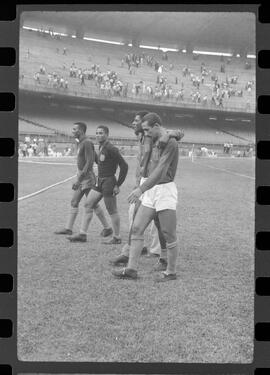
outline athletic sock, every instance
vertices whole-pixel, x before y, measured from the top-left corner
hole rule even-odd
[[[116,213],[111,215],[110,214],[113,230],[113,236],[117,238],[121,238],[120,235],[120,217],[118,213]]]
[[[128,268],[131,268],[137,270],[138,266],[139,259],[142,251],[143,245],[143,241],[144,241],[143,237],[141,238],[132,238],[130,249],[129,256]]]
[[[169,274],[175,274],[176,272],[176,263],[178,255],[178,249],[177,242],[174,247],[168,248],[167,257],[168,257],[168,261],[166,273]]]
[[[81,225],[80,232],[82,234],[87,234],[88,228],[90,224],[91,220],[93,216],[93,211],[89,212],[84,212],[84,213]]]
[[[71,207],[68,219],[66,226],[66,229],[72,230],[77,216],[79,211],[79,208],[77,207]]]
[[[99,204],[95,209],[94,208],[95,213],[102,224],[104,228],[105,229],[109,229],[110,227],[109,223],[108,222],[104,213],[104,211]]]

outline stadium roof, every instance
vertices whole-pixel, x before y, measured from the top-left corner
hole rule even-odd
[[[183,48],[189,43],[196,48],[214,49],[221,51],[245,50],[249,53],[255,53],[255,31],[256,19],[255,14],[244,12],[125,12],[118,12],[24,12],[23,15],[25,25],[44,27],[49,26],[56,31],[66,32],[75,34],[75,30],[82,29],[86,36],[103,38],[118,41],[137,39],[142,44],[151,44],[170,47]]]

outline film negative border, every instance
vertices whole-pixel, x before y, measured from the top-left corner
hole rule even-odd
[[[17,360],[16,326],[17,320],[16,290],[17,278],[17,254],[16,250],[17,234],[17,177],[18,173],[17,158],[18,130],[18,108],[17,104],[18,92],[18,62],[19,40],[19,11],[15,21],[0,21],[0,47],[6,56],[0,63],[0,78],[2,89],[0,96],[0,123],[5,125],[0,127],[0,167],[1,171],[0,198],[0,293],[1,312],[0,319],[0,370],[7,374],[18,373],[144,373],[221,373],[225,374],[234,373],[262,375],[268,373],[270,366],[269,350],[270,346],[270,305],[269,301],[270,253],[270,200],[268,196],[270,181],[270,138],[268,109],[264,110],[264,99],[259,98],[260,94],[266,97],[269,93],[270,81],[269,62],[265,64],[265,56],[270,53],[270,44],[266,35],[270,35],[270,24],[257,22],[256,42],[257,48],[257,73],[256,78],[258,106],[262,113],[257,112],[256,117],[257,158],[256,163],[256,185],[257,189],[256,218],[255,230],[256,234],[256,261],[255,270],[256,284],[254,329],[255,327],[254,354],[254,363],[245,365],[231,364],[218,365],[214,364],[120,364],[102,363],[98,364],[74,363],[36,363],[21,362]],[[171,10],[186,10],[185,6],[172,6]],[[8,110],[4,110],[2,98],[6,98]],[[141,10],[149,10],[152,6],[141,6]],[[165,5],[159,9],[168,11],[170,7]],[[96,10],[98,6],[92,6],[87,10]],[[220,10],[221,5],[216,5],[214,10]],[[243,4],[238,7],[239,11],[243,10]],[[103,10],[109,7],[103,4]],[[238,9],[234,4],[232,9]],[[56,8],[46,8],[51,11]],[[40,5],[39,9],[46,9]],[[77,5],[72,9],[78,9]],[[125,10],[131,10],[126,6]]]

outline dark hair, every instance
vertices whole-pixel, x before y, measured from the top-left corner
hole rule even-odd
[[[109,128],[108,127],[104,125],[101,125],[96,128],[98,129],[99,128],[104,130],[105,134],[108,135],[109,135]]]
[[[87,127],[87,125],[85,123],[81,122],[75,122],[74,124],[79,126],[79,129],[83,131],[85,133],[86,133]]]
[[[141,119],[149,113],[148,111],[140,111],[136,113],[135,115],[136,116],[134,117],[139,116]]]
[[[155,113],[152,112],[151,114],[151,112],[147,114],[143,117],[142,121],[144,122],[147,121],[149,126],[152,127],[156,124],[161,125],[162,125],[162,121],[159,115]]]

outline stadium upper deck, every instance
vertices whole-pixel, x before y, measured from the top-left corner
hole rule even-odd
[[[115,99],[136,102],[152,102],[158,104],[181,107],[216,109],[243,112],[255,112],[255,69],[253,64],[249,70],[244,70],[244,61],[233,57],[230,62],[221,62],[219,57],[200,56],[198,60],[194,60],[186,54],[168,53],[168,60],[164,61],[162,58],[163,52],[138,49],[131,47],[109,45],[66,37],[61,39],[54,39],[48,34],[40,34],[22,29],[20,41],[20,89],[58,92],[62,94],[93,97],[101,96],[111,100]],[[131,65],[128,69],[127,56],[131,53],[144,56],[138,67]],[[149,64],[150,59],[162,66],[162,72],[156,71],[154,65]],[[202,84],[202,66],[206,73]],[[237,77],[237,83],[231,83],[232,77]],[[70,66],[76,73],[71,78]],[[45,68],[45,74],[40,73],[41,66]],[[108,71],[116,73],[113,77],[108,75]],[[221,64],[223,64],[226,72],[221,72]],[[188,69],[188,73],[184,77],[183,69]],[[113,84],[108,86],[109,79],[113,79]],[[222,97],[221,104],[218,98]]]

